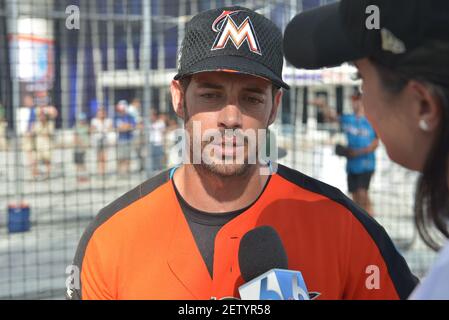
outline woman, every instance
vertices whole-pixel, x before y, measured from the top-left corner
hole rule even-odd
[[[434,250],[439,250],[446,241],[437,261],[421,285],[417,287],[412,295],[411,299],[449,299],[449,242],[443,238],[449,238],[449,33],[449,2],[436,0],[389,0],[359,1],[343,0],[337,3],[299,14],[287,26],[284,39],[284,49],[287,60],[297,67],[311,69],[338,65],[346,61],[354,63],[363,82],[362,89],[366,115],[383,142],[391,159],[407,168],[421,172],[416,191],[415,220],[419,233],[426,244]]]
[[[112,120],[106,117],[106,112],[104,108],[100,107],[97,112],[96,116],[91,122],[91,131],[97,151],[97,157],[98,171],[100,175],[105,175],[107,156],[106,154],[108,142],[108,136],[113,130],[113,124]]]

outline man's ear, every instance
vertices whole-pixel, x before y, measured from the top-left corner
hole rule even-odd
[[[407,89],[411,91],[416,100],[419,104],[414,113],[416,124],[418,127],[420,121],[424,121],[428,127],[428,131],[434,131],[438,129],[440,125],[441,119],[441,107],[440,102],[431,91],[428,87],[417,81],[411,80],[408,85]]]
[[[177,80],[172,80],[170,87],[171,95],[172,99],[172,103],[175,113],[182,119],[184,119],[185,115],[184,114],[184,104],[185,94],[183,89],[179,81]]]
[[[280,105],[282,99],[283,93],[282,89],[277,90],[277,91],[273,100],[273,106],[270,115],[268,123],[268,127],[269,126],[275,121],[277,114],[278,109]]]

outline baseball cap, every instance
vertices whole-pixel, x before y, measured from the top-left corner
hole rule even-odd
[[[303,12],[295,16],[286,27],[283,45],[286,58],[291,64],[298,68],[311,69],[336,66],[344,62],[370,57],[387,67],[396,69],[408,63],[412,64],[407,58],[411,53],[426,46],[431,46],[432,57],[422,59],[421,63],[436,70],[441,69],[448,69],[449,61],[449,1],[443,0],[341,0],[341,1]],[[445,44],[442,46],[434,46],[435,41]]]
[[[243,73],[258,76],[269,80],[278,87],[290,88],[282,79],[283,58],[282,47],[282,34],[280,30],[273,22],[261,15],[247,8],[236,6],[231,6],[205,11],[193,17],[186,25],[185,35],[178,53],[178,72],[173,79],[177,80],[196,73],[208,71],[222,71]]]

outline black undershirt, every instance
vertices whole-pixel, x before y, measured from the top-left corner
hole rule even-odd
[[[235,211],[224,213],[210,213],[198,210],[189,205],[180,194],[174,183],[173,184],[179,203],[188,223],[199,250],[200,251],[212,279],[213,276],[213,263],[215,238],[221,227],[242,213],[249,208],[249,206]]]
[[[223,213],[215,213],[205,212],[192,207],[186,201],[180,194],[173,180],[171,180],[179,203],[188,223],[198,248],[208,269],[211,278],[213,278],[213,267],[214,253],[215,237],[221,228],[230,221],[245,211],[256,203],[265,190],[271,178],[271,174],[267,180],[263,189],[257,199],[247,207],[235,211]]]

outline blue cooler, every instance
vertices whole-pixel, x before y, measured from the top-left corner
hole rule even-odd
[[[13,206],[9,205],[8,208],[8,227],[9,233],[13,233],[29,231],[30,227],[30,210],[29,206],[25,205],[19,206]]]

